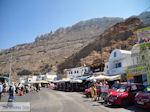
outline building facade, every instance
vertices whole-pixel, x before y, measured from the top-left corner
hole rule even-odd
[[[82,76],[87,73],[88,73],[90,69],[88,68],[90,67],[78,67],[76,68],[65,69],[64,71],[64,74],[68,75],[67,76],[67,78],[72,78],[80,76]]]
[[[106,64],[105,62],[105,69],[104,67],[105,74],[111,76],[118,75],[122,75],[126,74],[126,69],[130,64],[131,66],[131,52],[129,51],[117,49],[116,49],[112,51],[110,55],[109,60]]]
[[[146,28],[144,28],[137,30],[137,36],[139,44],[138,44],[134,46],[133,47],[131,51],[133,53],[131,54],[132,60],[132,65],[127,68],[127,77],[129,82],[142,83],[145,85],[150,84],[150,27]]]

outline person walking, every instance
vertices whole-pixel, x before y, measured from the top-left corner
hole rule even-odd
[[[1,101],[3,90],[3,86],[1,82],[0,84],[0,101]]]
[[[109,86],[107,82],[108,81],[105,81],[103,87],[103,96],[104,104],[107,104],[108,102],[108,98]]]
[[[9,91],[8,104],[8,106],[13,106],[13,102],[15,101],[15,91],[16,89],[13,83],[11,86],[10,84]]]
[[[96,84],[94,84],[94,101],[97,101],[98,97]]]

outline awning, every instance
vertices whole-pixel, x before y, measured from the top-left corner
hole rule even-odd
[[[69,82],[74,83],[82,83],[82,80],[74,79],[76,80],[72,80]]]
[[[32,83],[49,83],[46,81],[35,81],[33,82],[29,82]]]
[[[69,82],[70,80],[70,78],[64,78],[66,79],[59,80],[55,80],[52,82],[57,83]]]
[[[76,79],[82,80],[86,80],[90,77],[92,76],[87,75],[89,76],[84,76],[76,77]]]
[[[95,78],[95,76],[93,76],[89,78],[88,77],[87,81],[94,80]]]
[[[0,78],[1,78],[7,81],[8,82],[9,82],[9,78],[8,77],[0,76]]]
[[[85,80],[86,80],[91,76],[78,76],[80,77],[76,77],[70,80],[71,83],[81,83]]]
[[[115,80],[120,79],[120,75],[113,76],[99,75],[100,76],[95,76],[97,77],[93,76],[87,79],[88,80],[107,80],[111,81]]]

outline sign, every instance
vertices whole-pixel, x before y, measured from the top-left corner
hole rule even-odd
[[[150,45],[150,27],[145,27],[147,28],[138,29],[137,32],[138,41],[140,45],[140,47],[149,47]]]
[[[144,65],[140,64],[142,65],[137,65],[129,66],[126,71],[127,71],[127,74],[131,74],[138,75],[143,74],[148,72],[148,66]]]
[[[127,74],[127,79],[134,79],[134,75],[132,74]]]

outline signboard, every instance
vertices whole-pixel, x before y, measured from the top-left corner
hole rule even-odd
[[[134,75],[132,74],[127,74],[127,79],[134,79]]]
[[[145,73],[149,72],[148,71],[148,66],[144,65],[140,64],[142,65],[137,65],[129,66],[126,71],[127,71],[127,74],[131,74],[138,75]]]
[[[150,47],[150,27],[145,27],[147,28],[138,29],[137,32],[138,41],[140,45],[140,47]]]

